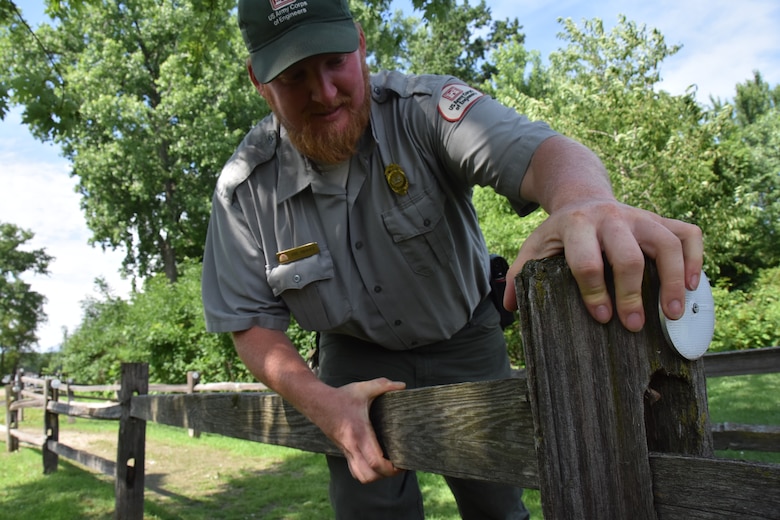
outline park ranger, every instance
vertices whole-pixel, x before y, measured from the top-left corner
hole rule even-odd
[[[366,63],[365,35],[349,13],[347,0],[239,0],[238,20],[249,54],[249,78],[274,112],[249,132],[223,170],[215,190],[203,269],[203,297],[209,331],[232,332],[237,351],[250,370],[315,423],[342,450],[344,457],[329,457],[331,502],[337,518],[406,519],[423,518],[422,498],[413,472],[400,471],[383,455],[367,415],[372,400],[383,393],[406,388],[508,377],[510,368],[498,313],[491,300],[489,257],[471,200],[472,185],[488,185],[507,198],[520,217],[541,206],[551,215],[524,243],[507,276],[512,279],[527,260],[565,253],[593,319],[606,323],[615,311],[628,330],[640,330],[644,322],[641,291],[645,254],[655,259],[660,271],[663,312],[673,320],[682,315],[685,288],[696,288],[702,263],[702,234],[697,227],[617,203],[602,164],[587,148],[503,106],[457,78],[383,72],[370,77]],[[447,478],[463,518],[528,518],[519,489],[508,486]],[[319,331],[320,371],[316,377],[285,334],[292,315],[304,329]],[[614,310],[604,280],[603,257],[614,267],[617,306]],[[509,309],[516,307],[513,283],[508,283],[503,303]]]

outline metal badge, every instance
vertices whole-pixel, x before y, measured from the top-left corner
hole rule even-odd
[[[399,195],[405,195],[408,191],[409,184],[406,176],[401,167],[398,164],[392,163],[385,168],[385,176],[388,184],[395,193]]]
[[[690,360],[695,360],[703,356],[707,350],[713,337],[715,324],[715,305],[709,281],[703,271],[698,288],[694,291],[686,291],[685,312],[679,320],[671,320],[665,317],[659,303],[659,311],[662,329],[666,338],[679,354]]]
[[[278,252],[276,254],[277,259],[280,264],[286,264],[305,258],[312,256],[320,252],[317,242],[312,242],[307,244],[306,244]]]

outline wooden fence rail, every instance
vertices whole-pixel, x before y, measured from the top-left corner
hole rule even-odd
[[[435,387],[388,393],[377,399],[370,414],[378,436],[396,467],[540,488],[545,519],[597,518],[601,519],[708,520],[732,518],[780,519],[780,465],[713,459],[714,444],[706,402],[705,375],[726,376],[730,361],[688,361],[674,353],[664,341],[657,312],[658,284],[654,266],[648,265],[644,288],[648,322],[641,334],[628,333],[616,320],[604,326],[591,320],[582,304],[573,279],[562,258],[529,263],[516,282],[527,368],[526,375],[508,380]],[[46,448],[53,454],[80,458],[82,463],[116,474],[116,518],[143,518],[144,444],[146,422],[150,421],[315,452],[339,454],[329,439],[278,396],[270,393],[190,393],[151,395],[146,364],[123,365],[118,403],[104,407],[56,402],[56,392],[47,393],[46,413],[120,420],[117,463],[76,454],[58,443],[56,422],[47,422]],[[777,362],[776,348],[771,351],[749,371]],[[8,429],[15,427],[15,420],[7,407]],[[713,431],[728,435],[728,428],[714,427]]]

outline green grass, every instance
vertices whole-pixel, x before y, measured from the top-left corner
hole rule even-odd
[[[707,381],[708,402],[711,422],[716,423],[726,422],[759,425],[769,425],[780,426],[780,373],[713,378]],[[780,464],[780,452],[759,452],[724,450],[715,452],[718,457],[753,461],[760,461]]]
[[[204,434],[199,438],[190,438],[184,430],[150,423],[146,431],[148,440],[145,512],[148,520],[227,520],[250,519],[323,520],[332,518],[327,492],[327,467],[321,455]],[[46,518],[52,520],[99,520],[112,518],[114,503],[113,479],[99,475],[61,458],[57,472],[43,476],[40,450],[25,447],[14,453],[6,453],[4,443],[0,442],[0,518],[10,511],[13,518]],[[780,373],[711,379],[707,383],[712,422],[726,422],[780,425]],[[459,518],[451,494],[442,477],[422,472],[419,476],[428,520],[450,520]],[[75,426],[61,420],[61,429],[76,428],[80,431],[113,435],[118,430],[115,422],[78,419]],[[780,453],[742,452],[718,452],[718,456],[780,463]],[[539,492],[529,489],[523,497],[535,520],[542,519]],[[26,410],[23,426],[42,425],[40,410]]]

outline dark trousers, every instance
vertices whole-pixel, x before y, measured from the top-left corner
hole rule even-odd
[[[340,386],[354,382],[382,377],[405,382],[408,389],[445,384],[510,378],[510,367],[498,314],[490,301],[486,299],[476,310],[473,317],[465,327],[448,340],[406,351],[392,351],[375,344],[336,334],[322,334],[320,340],[320,379],[333,386]],[[368,484],[361,484],[350,475],[346,459],[340,457],[327,457],[331,476],[330,497],[337,520],[411,520],[424,518],[423,503],[415,472],[407,471],[400,475]],[[522,502],[522,489],[510,486],[455,478],[445,477],[457,503],[462,518],[472,520],[524,520],[529,518],[529,514]]]

